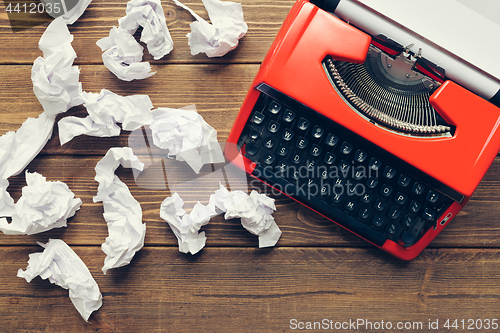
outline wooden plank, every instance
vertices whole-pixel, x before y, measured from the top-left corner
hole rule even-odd
[[[256,250],[245,248],[210,248],[196,256],[184,255],[171,248],[144,248],[129,266],[109,271],[106,276],[101,273],[102,255],[98,247],[74,247],[75,251],[88,266],[103,294],[103,307],[92,315],[88,324],[84,322],[69,300],[66,290],[37,278],[29,284],[23,279],[15,277],[18,269],[25,268],[29,253],[41,250],[36,247],[0,247],[2,261],[0,314],[2,329],[7,331],[54,332],[110,332],[189,332],[276,332],[289,331],[297,322],[341,322],[363,320],[375,323],[422,323],[423,327],[412,331],[428,331],[429,321],[439,321],[440,331],[446,331],[443,326],[447,319],[475,319],[497,319],[500,287],[492,277],[500,275],[500,254],[497,250],[477,249],[451,249],[427,250],[417,259],[409,263],[404,263],[385,255],[364,249],[326,248],[277,248],[266,250]],[[377,331],[361,325],[357,328],[362,332]]]
[[[259,186],[260,183],[247,178],[243,173],[237,173],[229,167],[225,167],[226,179],[217,168],[214,173],[211,166],[205,166],[199,175],[195,175],[184,163],[165,159],[163,165],[159,163],[149,166],[143,175],[136,175],[129,169],[118,168],[117,174],[129,187],[132,194],[140,203],[143,210],[143,220],[147,226],[146,245],[167,245],[176,246],[177,242],[169,227],[159,216],[160,203],[174,192],[178,192],[185,201],[185,207],[188,211],[198,201],[207,203],[211,194],[218,188],[218,181],[223,182],[231,176],[229,184],[247,190],[257,189],[276,198],[277,211],[273,214],[283,233],[277,246],[353,246],[370,247],[367,243],[299,204],[269,188]],[[103,215],[102,203],[93,203],[92,198],[97,194],[97,185],[94,168],[101,157],[40,156],[29,165],[26,170],[39,172],[51,181],[64,181],[84,203],[81,209],[70,221],[67,228],[31,236],[6,236],[0,233],[0,244],[8,245],[21,244],[32,244],[37,240],[52,238],[62,238],[71,244],[86,245],[97,245],[103,243],[108,234]],[[435,247],[500,247],[500,240],[497,236],[500,226],[500,208],[498,196],[491,192],[492,188],[499,189],[497,172],[500,168],[500,158],[497,158],[494,164],[468,204],[430,246]],[[213,218],[208,226],[204,227],[208,237],[207,246],[244,246],[257,247],[257,238],[244,230],[238,219],[226,221],[221,215]],[[24,174],[9,179],[11,185],[8,189],[16,201],[20,196],[22,187],[25,185]]]
[[[270,46],[282,23],[295,1],[291,0],[278,0],[270,2],[265,0],[247,0],[239,1],[243,7],[244,18],[249,28],[247,34],[242,38],[239,46],[222,58],[208,58],[205,54],[191,55],[186,34],[191,31],[189,24],[195,20],[187,11],[175,5],[172,0],[163,0],[162,5],[166,18],[168,27],[174,43],[173,51],[160,60],[154,60],[145,49],[143,60],[152,62],[154,68],[155,64],[176,63],[260,63]],[[75,64],[102,64],[102,51],[95,43],[100,39],[109,35],[110,29],[114,26],[118,26],[118,19],[125,15],[127,0],[94,0],[79,20],[69,27],[70,32],[74,37],[72,45],[78,56]],[[14,34],[11,28],[4,2],[0,2],[0,64],[32,64],[35,59],[43,54],[38,48],[38,42],[49,22]],[[208,15],[201,1],[188,1],[184,3],[208,21]],[[140,36],[138,32],[135,37],[139,40]],[[21,38],[23,43],[18,43]]]
[[[163,65],[157,67],[157,73],[148,79],[130,82],[125,82],[118,79],[103,66],[97,65],[88,65],[81,68],[80,80],[84,91],[98,93],[104,88],[124,96],[135,94],[149,94],[155,108],[163,107],[180,108],[191,104],[195,104],[199,113],[203,116],[206,121],[217,129],[222,139],[227,137],[241,105],[254,77],[258,70],[258,65]],[[16,131],[28,117],[37,117],[43,110],[32,90],[30,66],[9,65],[0,67],[0,135],[12,130]],[[83,106],[78,106],[60,116],[72,115],[84,117],[88,114]],[[64,147],[66,154],[86,154],[85,149],[77,152],[71,149],[72,141]],[[94,144],[88,153],[92,154],[96,148]],[[99,139],[94,142],[99,143],[103,139]],[[76,142],[82,141],[77,137]]]

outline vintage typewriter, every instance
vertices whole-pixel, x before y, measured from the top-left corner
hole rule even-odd
[[[496,78],[358,1],[350,0],[298,0],[291,10],[264,60],[238,115],[225,148],[225,155],[248,173],[384,250],[404,260],[412,260],[435,238],[468,201],[500,149],[500,93],[493,94],[472,92],[476,87],[468,84],[468,75],[462,77],[455,73],[462,68],[465,74],[471,72],[500,87]],[[363,27],[367,18],[356,19],[357,12],[373,16],[370,20],[394,27],[396,34],[378,33],[377,29]],[[447,72],[447,65],[454,66],[451,72]],[[444,53],[445,61],[437,62]],[[482,83],[474,83],[481,91]],[[439,56],[428,59],[426,54]]]

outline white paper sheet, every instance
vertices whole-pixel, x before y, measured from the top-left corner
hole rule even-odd
[[[11,131],[0,137],[0,217],[11,217],[15,211],[14,206],[14,201],[7,191],[9,177],[17,175],[22,172],[25,168],[38,154],[49,140],[52,133],[55,117],[48,115],[45,111],[37,118],[28,118],[16,132]]]
[[[5,216],[11,217],[14,214],[15,210],[15,204],[13,199],[11,196],[7,191],[9,184],[8,180],[4,179],[0,179],[0,217]]]
[[[32,71],[33,91],[45,110],[36,118],[28,118],[16,132],[12,131],[0,136],[0,217],[11,217],[14,212],[14,202],[7,190],[9,177],[17,175],[22,172],[25,168],[43,148],[51,136],[56,115],[67,110],[71,107],[81,103],[80,93],[81,87],[78,68],[72,65],[76,55],[70,44],[73,38],[62,18],[57,18],[49,25],[39,41],[39,47],[44,56],[36,59]]]
[[[96,44],[100,47],[103,52],[102,57],[104,65],[121,80],[128,81],[143,79],[153,75],[157,72],[151,72],[151,67],[149,62],[142,62],[143,52],[143,48],[135,39],[135,38],[126,31],[120,28],[113,26],[108,37],[98,40]]]
[[[445,69],[447,78],[452,80],[486,99],[492,98],[500,89],[499,81],[484,73],[493,75],[500,80],[500,69],[496,57],[490,56],[500,51],[500,44],[490,42],[490,36],[498,35],[493,31],[499,31],[500,26],[494,27],[493,22],[482,18],[477,14],[466,15],[457,20],[455,11],[462,11],[464,6],[454,0],[432,1],[427,0],[419,3],[418,7],[412,9],[412,15],[407,15],[409,6],[401,6],[399,1],[362,0],[361,2],[356,1],[341,1],[334,13],[344,20],[372,35],[382,34],[405,46],[411,46],[410,50],[416,53],[421,49],[422,56],[426,59]],[[362,2],[385,15],[395,19],[406,27],[400,27],[392,24],[390,20],[377,15],[372,10],[365,8]],[[422,36],[426,35],[427,39],[418,38],[410,32],[409,25]],[[442,46],[453,53],[443,52]],[[460,30],[466,30],[466,34],[462,35]],[[399,12],[396,17],[390,12]],[[426,20],[422,20],[422,14],[425,14]],[[454,24],[448,24],[455,17]],[[427,10],[429,6],[433,7],[431,11]],[[468,63],[463,62],[460,58],[468,61]],[[459,30],[454,27],[461,26]],[[473,64],[479,68],[468,65]],[[384,9],[390,9],[387,13]]]
[[[200,53],[204,53],[209,57],[220,57],[237,47],[239,40],[246,34],[248,27],[244,21],[242,8],[241,4],[229,1],[211,0],[202,0],[208,12],[212,24],[207,22],[192,10],[177,0],[173,0],[177,5],[189,11],[197,21],[191,23],[191,33],[187,34],[188,39],[192,55]]]
[[[27,165],[33,160],[43,148],[51,136],[55,118],[44,112],[37,118],[28,118],[16,132],[11,131],[0,137],[0,170],[0,179],[5,179],[17,175],[22,172]]]
[[[139,128],[145,124],[150,123],[152,119],[152,113],[153,105],[148,95],[133,95],[124,97],[116,94],[103,88],[99,94],[82,92],[82,98],[85,106],[89,114],[87,118],[71,117],[65,117],[58,122],[60,142],[63,145],[74,137],[82,134],[100,137],[105,137],[118,136],[121,130],[117,123],[122,123],[122,130],[132,131]]]
[[[74,0],[70,1],[66,0],[40,0],[45,6],[45,12],[51,16],[55,18],[62,17],[67,24],[73,24],[84,12],[89,5],[92,0],[80,0],[76,1]]]
[[[149,125],[152,131],[153,143],[159,148],[168,150],[170,154],[175,155],[177,160],[186,162],[198,174],[203,165],[209,163],[220,163],[224,162],[224,157],[217,139],[217,134],[216,130],[205,122],[202,116],[194,110],[163,108],[153,109],[153,119]]]
[[[166,24],[166,20],[160,0],[132,0],[127,3],[126,16],[119,19],[119,27],[113,27],[110,32],[110,35],[98,41],[97,44],[104,52],[102,56],[104,65],[121,80],[128,81],[143,79],[151,76],[156,73],[151,71],[151,65],[147,62],[142,62],[143,48],[135,39],[133,35],[140,26],[144,27],[141,33],[141,41],[146,43],[149,53],[157,60],[170,53],[173,48],[173,41]]]
[[[233,191],[229,192],[221,183],[219,189],[210,198],[209,207],[216,207],[225,212],[225,219],[240,218],[243,227],[253,234],[259,236],[259,247],[270,247],[275,245],[279,239],[282,233],[271,214],[275,211],[274,199],[270,198],[264,194],[260,194],[254,190],[248,195],[241,191]]]
[[[0,179],[6,179],[12,176],[19,174],[40,151],[45,145],[52,133],[53,125],[56,115],[67,110],[69,106],[79,102],[79,95],[78,70],[76,69],[76,83],[72,82],[74,78],[70,73],[69,86],[66,75],[68,71],[74,73],[75,69],[71,65],[76,56],[71,46],[72,37],[62,19],[55,19],[47,28],[40,40],[39,47],[45,58],[40,57],[36,60],[32,70],[33,89],[35,94],[44,108],[44,112],[37,118],[28,118],[16,132],[11,131],[0,137]]]
[[[469,7],[456,0],[425,0],[419,1],[419,6],[411,7],[412,16],[408,14],[410,4],[404,4],[397,0],[361,0],[361,2],[378,12],[399,23],[407,29],[415,32],[427,40],[432,42],[471,64],[500,79],[500,69],[497,58],[490,55],[500,53],[500,44],[497,37],[500,33],[500,21],[498,12],[500,8],[498,1],[488,1],[487,5],[477,0],[467,2]],[[479,13],[478,10],[488,11],[496,18],[496,22],[488,19]],[[448,71],[446,62],[441,64],[437,63]],[[422,56],[426,57],[426,48],[422,48]],[[417,46],[422,46],[416,40]]]
[[[73,38],[61,16],[49,25],[39,41],[39,48],[43,52],[43,56],[36,59],[32,68],[31,78],[33,83],[33,89],[36,96],[46,112],[54,116],[59,113],[67,111],[71,107],[82,104],[80,94],[82,90],[81,84],[79,81],[79,70],[77,66],[72,66],[76,54],[71,45]]]
[[[45,177],[37,173],[30,173],[26,170],[26,178],[27,186],[23,187],[21,197],[15,205],[15,211],[12,215],[12,222],[9,224],[5,218],[0,219],[0,229],[4,234],[13,235],[17,235],[21,234],[30,235],[47,231],[54,228],[67,227],[67,219],[73,216],[80,207],[82,202],[79,198],[75,198],[74,193],[70,190],[66,184],[59,181],[47,181]]]
[[[218,215],[212,207],[204,206],[198,201],[189,215],[183,208],[184,203],[177,193],[175,193],[170,197],[166,198],[162,203],[160,209],[160,217],[167,222],[177,238],[180,252],[195,254],[201,250],[205,245],[206,241],[205,232],[199,232],[202,226],[207,225],[211,217]]]
[[[119,26],[133,36],[139,26],[143,27],[141,34],[141,42],[146,43],[149,52],[156,61],[171,52],[173,48],[173,41],[166,24],[166,20],[160,0],[132,0],[127,3],[126,16],[119,20]]]
[[[99,290],[98,286],[84,262],[78,256],[64,241],[56,239],[51,239],[45,244],[38,243],[43,247],[45,251],[29,254],[28,266],[25,271],[19,269],[17,276],[25,279],[28,283],[38,275],[43,279],[48,279],[52,283],[69,290],[69,296],[75,307],[84,319],[87,321],[93,311],[98,310],[102,305],[102,295]]]
[[[130,263],[133,257],[144,245],[146,225],[142,223],[142,210],[138,201],[133,198],[128,188],[114,173],[120,164],[126,168],[134,168],[138,170],[142,170],[144,166],[133,153],[132,149],[125,147],[123,148],[111,148],[95,167],[96,173],[95,179],[99,184],[97,195],[93,199],[94,202],[103,202],[104,210],[103,216],[107,223],[109,235],[102,247],[103,252],[107,255],[102,270],[105,275],[108,269],[124,266]]]
[[[72,9],[68,11],[63,15],[62,16],[64,20],[65,20],[67,24],[73,24],[77,19],[81,17],[81,16],[89,5],[92,0],[78,0],[78,2]]]

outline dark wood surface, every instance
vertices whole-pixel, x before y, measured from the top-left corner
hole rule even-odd
[[[204,229],[207,236],[207,246],[195,256],[179,253],[175,236],[159,215],[160,204],[176,187],[190,206],[197,200],[206,201],[213,189],[211,181],[200,181],[197,189],[172,177],[168,187],[153,189],[138,185],[131,171],[120,168],[117,173],[140,203],[147,228],[145,246],[128,266],[111,270],[105,276],[101,270],[105,256],[100,247],[108,234],[101,203],[93,203],[92,198],[97,192],[94,167],[110,147],[126,147],[133,133],[125,132],[119,137],[102,139],[82,136],[60,147],[56,127],[52,139],[27,169],[41,173],[49,180],[64,181],[83,202],[82,209],[67,223],[69,227],[31,236],[0,236],[0,332],[276,332],[293,331],[295,323],[319,322],[331,324],[362,320],[377,324],[390,322],[395,330],[398,322],[412,326],[409,331],[430,331],[429,322],[439,321],[440,331],[457,331],[443,328],[448,318],[467,328],[470,319],[494,322],[500,320],[499,300],[500,296],[500,158],[496,160],[466,207],[418,258],[410,262],[402,262],[384,253],[284,196],[275,195],[277,210],[274,216],[283,233],[276,247],[259,250],[257,238],[242,228],[239,220],[226,220],[217,215]],[[244,15],[250,29],[238,48],[222,58],[210,59],[203,55],[191,56],[186,37],[192,17],[169,0],[163,1],[168,26],[174,40],[174,50],[160,61],[151,61],[156,74],[148,79],[128,83],[118,80],[102,64],[100,49],[95,45],[125,13],[126,1],[94,0],[83,16],[69,30],[74,36],[73,46],[78,55],[75,64],[81,68],[80,80],[85,91],[98,92],[105,88],[122,95],[149,94],[155,107],[182,107],[194,103],[204,119],[218,131],[219,142],[224,143],[250,84],[293,1],[242,0]],[[30,76],[32,62],[41,54],[37,44],[48,23],[15,34],[11,31],[3,1],[0,5],[0,135],[19,128],[26,118],[38,116],[43,110],[33,93]],[[103,306],[85,322],[72,305],[67,291],[37,277],[30,283],[16,276],[17,270],[26,268],[29,253],[41,251],[35,241],[45,242],[50,238],[60,238],[70,245],[86,264],[97,282],[103,295]],[[25,184],[24,175],[10,178],[10,192],[17,201]],[[203,17],[209,18],[200,1],[184,2]],[[85,115],[84,107],[75,107],[63,115]],[[376,331],[360,326],[358,331]],[[152,60],[146,51],[145,60]]]

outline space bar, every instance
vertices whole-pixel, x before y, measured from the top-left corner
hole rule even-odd
[[[259,164],[253,172],[254,176],[262,180],[270,185],[279,184],[280,186],[279,190],[287,195],[296,199],[302,203],[328,218],[343,226],[362,237],[378,246],[382,246],[388,238],[385,235],[360,222],[351,216],[330,205],[314,196],[308,194],[304,188],[300,189],[296,185],[289,182],[285,179],[281,177],[276,177],[273,173],[268,171],[264,173],[263,169]]]

